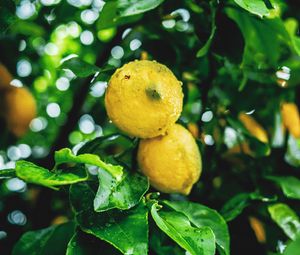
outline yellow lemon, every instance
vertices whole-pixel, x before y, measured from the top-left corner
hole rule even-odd
[[[264,129],[254,118],[247,114],[242,112],[243,113],[240,113],[238,117],[245,127],[249,132],[250,133],[260,141],[264,143],[268,143],[268,137],[267,133]]]
[[[197,145],[191,133],[181,125],[175,124],[168,130],[166,135],[148,139],[141,140],[139,145],[137,158],[141,171],[149,178],[151,185],[160,191],[167,193],[180,193],[186,195],[190,194],[193,184],[197,182],[201,174],[202,168],[201,156]]]
[[[300,116],[298,108],[295,103],[283,103],[281,106],[281,111],[283,123],[284,125],[291,134],[296,138],[300,138]]]
[[[105,103],[108,116],[117,127],[129,135],[144,138],[150,138],[165,134],[166,130],[175,123],[179,117],[182,110],[183,101],[182,84],[167,67],[154,61],[143,60],[139,61],[136,60],[125,65],[116,71],[111,78],[105,96]]]
[[[0,90],[6,88],[10,85],[10,83],[13,79],[12,75],[10,73],[5,66],[0,63]]]
[[[30,122],[36,115],[36,103],[34,98],[30,92],[26,88],[22,87],[18,88],[12,87],[7,90],[3,96],[4,100],[4,111],[3,113],[6,120],[7,126],[8,128],[15,136],[20,137],[24,135],[28,129]]]

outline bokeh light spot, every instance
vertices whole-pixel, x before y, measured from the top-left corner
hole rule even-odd
[[[207,111],[203,113],[201,119],[203,122],[210,122],[212,120],[213,116],[213,112],[211,111]]]
[[[30,75],[32,71],[32,67],[29,61],[28,61],[24,59],[23,59],[19,61],[18,60],[17,67],[17,74],[21,77],[26,77]]]
[[[16,210],[12,211],[12,212],[8,214],[7,219],[9,222],[10,223],[14,225],[25,225],[27,221],[27,219],[24,213],[23,213],[19,210]]]
[[[124,51],[122,47],[120,46],[116,46],[112,48],[111,53],[111,54],[114,59],[121,59],[124,55]]]
[[[57,79],[56,84],[57,89],[61,91],[65,91],[69,89],[70,84],[69,80],[65,77],[59,77],[61,78]]]
[[[133,39],[130,43],[130,49],[133,51],[137,50],[142,44],[142,42],[138,39]]]
[[[82,116],[79,121],[79,128],[82,133],[86,134],[90,134],[95,131],[95,126],[93,118],[90,115],[86,114]]]
[[[94,39],[93,33],[87,30],[83,31],[80,35],[80,41],[83,43],[81,44],[87,45],[91,45],[93,43]]]
[[[92,87],[91,86],[91,90],[90,94],[94,97],[100,97],[104,95],[102,94],[104,94],[107,87],[107,82],[101,81],[97,81],[97,83],[96,81]]]
[[[34,118],[31,122],[30,125],[30,129],[34,132],[39,132],[47,127],[48,123],[46,118],[42,117],[36,117],[38,118]]]
[[[26,189],[26,183],[23,181],[17,178],[14,178],[7,180],[5,184],[8,190],[15,192],[24,192]]]
[[[57,103],[49,103],[47,106],[46,111],[49,116],[53,118],[55,118],[59,116],[61,112],[60,107]]]

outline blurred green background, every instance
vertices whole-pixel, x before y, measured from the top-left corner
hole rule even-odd
[[[300,7],[298,1],[264,1],[267,6],[271,6],[269,16],[263,19],[242,9],[232,1],[199,1],[187,0],[165,1],[156,8],[148,12],[127,16],[120,12],[116,3],[120,1],[82,0],[31,0],[1,1],[0,3],[0,61],[14,77],[13,86],[29,88],[36,101],[37,114],[30,124],[28,132],[22,138],[16,138],[6,127],[4,118],[0,119],[0,169],[11,168],[18,159],[26,159],[50,168],[53,163],[53,152],[63,147],[69,147],[76,151],[83,142],[100,136],[112,134],[119,131],[107,118],[104,106],[103,97],[110,75],[117,68],[131,60],[145,58],[158,61],[168,66],[184,84],[185,102],[183,113],[179,121],[194,132],[202,152],[204,168],[201,179],[188,199],[219,209],[236,194],[256,191],[271,199],[278,190],[262,177],[269,174],[289,175],[300,177],[300,140],[283,131],[280,110],[281,102],[292,102],[300,106],[300,44],[298,23],[300,19]],[[18,178],[0,181],[0,254],[9,254],[13,245],[24,231],[45,227],[72,217],[66,192],[54,193],[44,188],[28,185]],[[266,254],[277,249],[287,239],[270,219],[263,203],[254,201],[235,221],[230,222],[232,245],[232,254]],[[268,132],[269,144],[260,143],[241,127],[238,115],[242,111],[251,114]],[[268,242],[259,243],[249,222],[249,216],[254,216],[263,222]],[[251,156],[241,153],[232,157],[225,153],[241,141],[247,141],[255,153]],[[97,64],[100,70],[93,79],[83,72],[86,64]],[[71,68],[61,68],[61,64],[67,59],[75,56],[79,59]],[[279,197],[299,212],[300,204],[295,200],[286,201]],[[108,153],[118,148],[108,148]]]

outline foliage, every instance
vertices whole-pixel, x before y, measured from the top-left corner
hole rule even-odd
[[[14,85],[28,87],[36,99],[39,115],[31,122],[29,133],[18,139],[5,129],[5,112],[0,100],[0,254],[131,254],[135,255],[156,254],[160,255],[275,254],[296,255],[299,250],[300,140],[282,123],[281,104],[288,102],[300,107],[300,38],[297,31],[300,11],[297,1],[263,0],[228,0],[216,1],[178,0],[174,1],[148,0],[76,1],[46,0],[5,1],[0,7],[0,60],[15,77]],[[196,139],[202,155],[203,174],[189,196],[174,194],[159,194],[138,170],[136,159],[138,139],[123,135],[109,120],[105,112],[103,95],[111,74],[119,67],[134,59],[156,60],[169,67],[183,84],[184,106],[179,122],[190,130]],[[261,141],[238,117],[241,112],[251,115],[265,130],[269,141]],[[256,227],[249,223],[249,218],[257,218]]]

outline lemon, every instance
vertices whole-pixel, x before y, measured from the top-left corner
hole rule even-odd
[[[3,114],[8,128],[15,136],[20,137],[24,135],[28,129],[29,125],[31,121],[36,115],[36,103],[34,98],[30,92],[26,88],[22,87],[18,88],[16,87],[12,87],[7,90],[3,96],[3,105],[4,109]]]
[[[245,113],[241,112],[238,117],[245,127],[249,132],[251,134],[260,141],[264,143],[268,143],[268,137],[267,133],[264,129],[254,118],[249,115]]]
[[[0,90],[6,88],[10,85],[10,83],[13,79],[12,75],[10,73],[5,66],[0,63]]]
[[[142,139],[139,145],[137,158],[140,169],[143,173],[145,175],[149,178],[151,185],[161,192],[170,193],[180,193],[185,195],[189,194],[194,183],[196,183],[200,176],[202,168],[201,156],[197,145],[191,133],[179,124],[176,124],[169,128],[166,135],[148,139]]]
[[[175,123],[179,117],[182,110],[183,101],[182,84],[167,67],[154,61],[143,60],[139,61],[136,60],[125,65],[115,71],[109,82],[105,97],[105,102],[107,113],[112,122],[122,131],[132,136],[143,138],[150,138],[165,134],[166,130]]]
[[[283,123],[284,125],[291,134],[296,138],[300,138],[300,116],[298,108],[295,103],[283,103],[281,106],[281,112]]]

